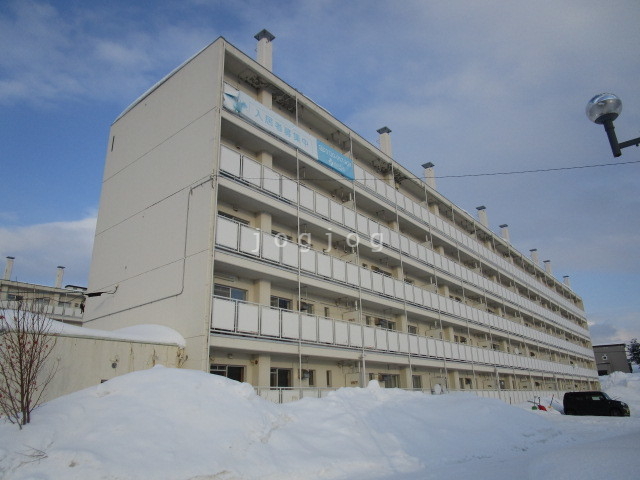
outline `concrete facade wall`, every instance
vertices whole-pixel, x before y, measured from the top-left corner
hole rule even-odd
[[[209,46],[188,62],[188,68],[179,69],[135,104],[113,124],[110,133],[89,283],[89,292],[100,291],[118,292],[89,298],[85,312],[85,326],[92,328],[110,330],[137,323],[136,319],[145,318],[180,331],[188,341],[188,367],[206,369],[204,360],[207,347],[212,281],[212,247],[214,190],[211,182],[219,150],[217,145],[223,44],[221,40]]]
[[[176,345],[148,343],[88,337],[58,335],[56,339],[56,344],[48,360],[48,367],[56,367],[55,376],[45,391],[43,402],[86,388],[97,385],[114,377],[135,371],[150,368],[156,365],[163,365],[167,367],[180,367],[184,362],[184,350]]]

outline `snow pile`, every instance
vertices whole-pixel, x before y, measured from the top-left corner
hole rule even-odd
[[[165,326],[153,324],[142,324],[109,331],[95,329],[67,324],[48,318],[41,317],[30,312],[18,312],[14,310],[4,310],[0,315],[8,315],[5,319],[6,323],[13,327],[15,316],[24,314],[29,321],[35,318],[43,319],[51,324],[45,323],[46,329],[51,334],[107,339],[126,340],[142,342],[157,343],[177,345],[184,348],[186,345],[186,341],[182,335],[172,328]]]
[[[428,395],[394,389],[383,389],[374,381],[365,389],[341,389],[322,399],[307,399],[279,406],[256,396],[252,387],[202,372],[157,367],[111,379],[103,384],[51,401],[34,412],[32,423],[20,431],[15,425],[0,424],[0,478],[9,480],[36,479],[174,480],[305,479],[458,479],[473,473],[474,478],[508,479],[515,478],[579,478],[569,473],[579,471],[581,480],[592,478],[605,467],[611,479],[630,476],[640,468],[638,456],[632,453],[640,438],[640,418],[568,417],[527,410],[469,394]],[[578,458],[587,451],[589,459]]]
[[[186,347],[186,341],[182,335],[175,330],[165,326],[153,324],[142,324],[109,331],[95,329],[70,325],[55,321],[52,321],[52,325],[51,332],[63,335],[100,338],[105,339],[111,339],[126,340],[155,343],[172,344],[182,347]]]
[[[606,376],[602,376],[599,378],[602,388],[611,398],[623,401],[628,404],[631,410],[631,415],[640,417],[640,373],[629,374],[618,371]]]

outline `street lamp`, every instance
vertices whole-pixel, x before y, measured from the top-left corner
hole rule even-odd
[[[607,134],[614,158],[621,156],[621,149],[633,145],[637,146],[640,145],[640,137],[622,143],[618,143],[613,122],[619,115],[622,109],[622,102],[616,95],[609,93],[603,93],[595,96],[588,102],[586,109],[586,114],[589,119],[595,123],[603,125]]]

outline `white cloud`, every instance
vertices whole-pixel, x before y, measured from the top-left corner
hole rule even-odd
[[[65,267],[65,284],[87,285],[87,282],[96,222],[95,216],[91,216],[76,221],[56,222],[24,226],[0,228],[0,253],[3,257],[10,256],[15,257],[14,266],[11,279],[25,282],[48,285],[54,285],[56,271],[56,267],[60,265]]]

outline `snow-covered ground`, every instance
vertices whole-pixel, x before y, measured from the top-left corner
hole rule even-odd
[[[640,470],[640,374],[618,374],[600,378],[606,391],[631,405],[631,418],[563,416],[557,410],[532,412],[531,405],[511,406],[497,400],[479,398],[469,394],[428,395],[378,387],[374,382],[367,389],[341,389],[322,399],[307,399],[283,405],[272,404],[255,395],[252,387],[202,372],[159,367],[114,378],[106,383],[52,401],[33,412],[32,423],[20,431],[15,425],[0,424],[0,479],[204,480],[265,479],[493,479],[599,479],[635,478]]]

